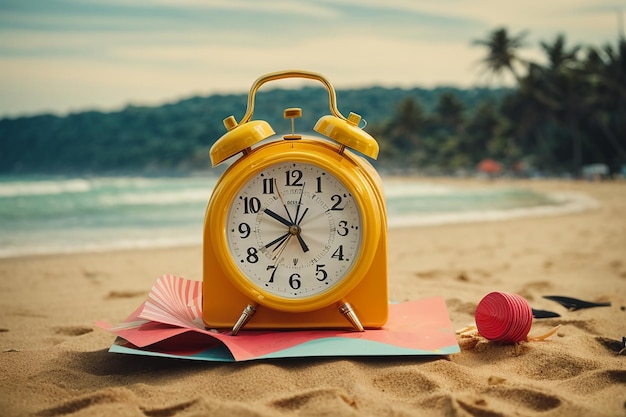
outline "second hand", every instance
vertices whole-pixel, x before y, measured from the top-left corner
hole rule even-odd
[[[283,199],[278,186],[277,181],[274,177],[274,185],[276,189],[277,193],[278,196],[288,216],[288,217],[292,224],[295,224],[294,220],[293,220],[289,211]]]

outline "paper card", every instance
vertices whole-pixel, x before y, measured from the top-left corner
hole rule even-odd
[[[114,327],[99,321],[98,326],[120,337],[111,348],[111,352],[215,361],[242,361],[258,359],[327,356],[395,356],[418,355],[445,355],[459,352],[456,336],[452,329],[445,303],[441,297],[390,305],[389,319],[384,328],[362,332],[339,330],[297,330],[293,331],[253,330],[243,330],[236,336],[231,336],[229,330],[206,330],[201,323],[201,283],[167,275],[158,280],[146,301],[120,325]]]

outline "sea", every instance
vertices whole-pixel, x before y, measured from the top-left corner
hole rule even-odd
[[[121,249],[168,247],[200,244],[206,207],[217,177],[196,175],[184,177],[99,177],[80,178],[0,176],[0,258],[34,255],[105,251]],[[436,181],[384,179],[389,228],[408,227],[425,227],[450,223],[492,221],[528,216],[546,216],[590,209],[597,205],[593,200],[582,194],[562,193],[544,194],[514,186],[465,187],[440,184]]]

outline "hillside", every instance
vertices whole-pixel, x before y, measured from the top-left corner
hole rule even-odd
[[[211,146],[225,131],[221,120],[232,114],[239,120],[246,110],[247,94],[239,94],[189,98],[177,102],[153,107],[130,106],[115,112],[86,111],[62,116],[47,114],[25,117],[0,119],[0,174],[78,174],[186,172],[210,167],[208,153]],[[396,115],[400,104],[406,100],[418,103],[426,113],[435,111],[442,94],[453,95],[469,115],[481,102],[499,100],[505,95],[505,90],[440,88],[432,89],[393,89],[373,87],[364,89],[337,91],[337,101],[340,111],[347,116],[350,111],[360,114],[368,123],[366,130],[377,132]],[[318,117],[329,113],[327,91],[321,88],[306,87],[298,90],[271,90],[258,92],[253,119],[267,119],[278,134],[290,130],[290,123],[282,118],[282,111],[288,107],[303,107],[303,117],[295,122],[298,131],[310,132]],[[381,148],[390,149],[387,145],[381,143]]]

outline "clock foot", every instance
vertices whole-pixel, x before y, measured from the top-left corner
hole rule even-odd
[[[341,302],[338,307],[340,312],[353,326],[357,331],[363,332],[364,328],[361,323],[351,305],[347,302]]]
[[[236,336],[241,328],[243,328],[248,322],[256,312],[257,304],[248,304],[243,311],[241,315],[233,327],[231,333],[232,336]]]

